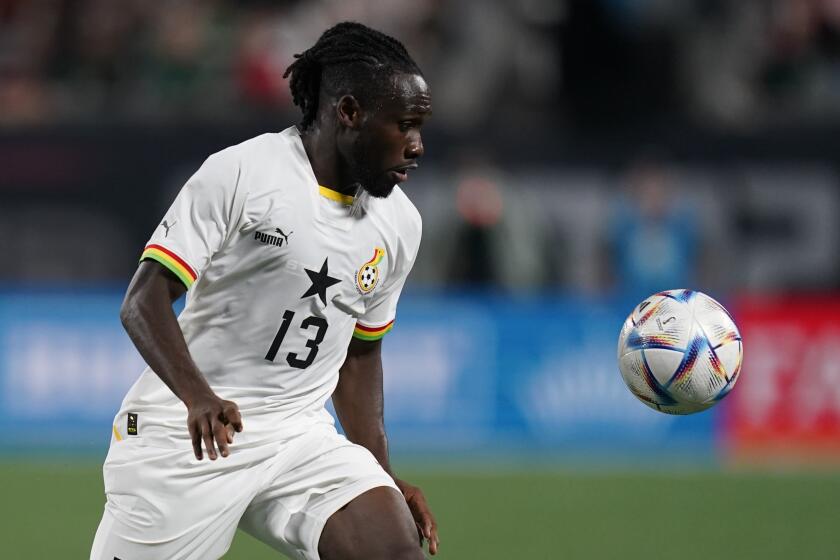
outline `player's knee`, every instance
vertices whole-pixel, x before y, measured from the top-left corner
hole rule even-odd
[[[417,543],[400,542],[390,544],[379,551],[374,555],[368,555],[364,556],[365,560],[423,560],[424,556],[420,547]]]
[[[425,556],[421,547],[418,542],[410,542],[402,546],[402,548],[394,553],[393,558],[398,558],[401,560],[424,560]]]
[[[421,541],[410,517],[404,527],[388,532],[387,536],[377,541],[377,549],[375,554],[363,557],[366,559],[373,558],[380,560],[424,560],[425,558],[421,545]]]
[[[396,489],[382,486],[369,490],[352,501],[344,508],[330,517],[326,524],[319,543],[319,552],[323,560],[423,560],[424,558],[417,529],[403,497]]]
[[[324,560],[424,560],[424,556],[418,542],[411,542],[395,539],[390,540],[368,541],[367,546],[335,547],[320,550],[320,556]]]

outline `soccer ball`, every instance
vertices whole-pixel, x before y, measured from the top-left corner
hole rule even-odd
[[[689,290],[671,290],[654,294],[640,303],[625,321],[620,333],[617,352],[620,372],[630,391],[645,404],[661,412],[671,414],[690,414],[710,408],[729,393],[737,381],[741,369],[743,352],[741,336],[732,318],[723,306],[706,294]]]

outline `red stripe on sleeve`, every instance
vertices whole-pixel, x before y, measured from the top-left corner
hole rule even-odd
[[[164,247],[160,245],[156,244],[151,244],[146,247],[148,249],[150,248],[159,250],[163,252],[174,260],[186,269],[186,270],[194,280],[197,278],[197,275],[193,269],[182,259],[176,254]]]
[[[394,320],[380,327],[367,327],[357,322],[356,324],[356,328],[361,331],[374,333],[379,332],[387,328],[393,324]]]

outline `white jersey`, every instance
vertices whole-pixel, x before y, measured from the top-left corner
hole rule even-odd
[[[244,432],[236,437],[237,444],[297,434],[316,423],[333,423],[324,406],[335,387],[352,336],[375,341],[393,326],[398,298],[418,251],[422,224],[417,210],[397,186],[388,198],[365,200],[362,213],[350,214],[352,198],[318,185],[296,127],[277,133],[265,134],[211,155],[183,187],[141,256],[157,261],[177,275],[188,288],[186,305],[178,319],[193,360],[218,396],[236,402],[243,416]],[[117,439],[137,437],[151,442],[189,446],[185,406],[149,367],[129,391],[116,418],[113,433]]]

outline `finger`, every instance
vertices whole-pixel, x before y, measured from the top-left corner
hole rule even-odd
[[[242,422],[241,415],[236,404],[231,402],[225,409],[224,413],[227,423],[231,424],[233,428],[236,432],[243,432],[243,426]]]
[[[431,532],[431,536],[429,540],[429,550],[430,554],[434,555],[437,553],[439,545],[439,539],[437,531],[437,527],[433,525]]]
[[[225,427],[228,445],[233,443],[234,433],[234,429],[230,424],[226,424]]]
[[[193,423],[188,426],[191,438],[194,454],[197,460],[202,460],[203,456],[201,442],[201,434],[199,428]]]
[[[435,522],[422,494],[418,493],[413,498],[411,503],[409,504],[415,518],[421,525],[423,529],[423,533],[426,538],[429,537],[432,526]]]
[[[215,446],[213,442],[213,436],[212,429],[209,422],[206,420],[202,420],[202,436],[208,456],[211,460],[215,460],[217,457]]]
[[[427,513],[428,509],[425,498],[421,490],[417,489],[410,497],[408,500],[410,504],[417,508],[418,512],[423,512]]]
[[[426,503],[425,498],[419,491],[414,497],[412,506],[415,508],[417,518],[419,518],[418,525],[421,529],[422,534],[429,542],[429,548],[430,552],[437,549],[437,524]]]
[[[229,455],[228,444],[228,432],[224,424],[220,421],[214,420],[212,424],[213,434],[220,453],[222,457],[226,457]]]

